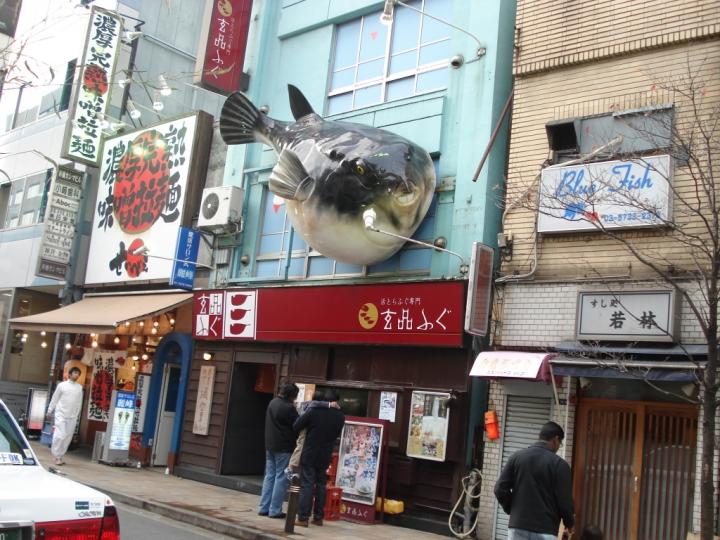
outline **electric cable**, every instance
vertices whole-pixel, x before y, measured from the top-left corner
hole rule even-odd
[[[480,514],[479,510],[479,506],[474,510],[476,510],[474,522],[467,532],[458,532],[453,527],[452,521],[460,504],[464,499],[472,501],[479,498],[481,494],[482,480],[482,474],[480,470],[474,467],[469,474],[461,479],[462,492],[459,497],[452,510],[448,519],[448,526],[452,534],[456,537],[462,539],[469,537],[474,531],[476,529]],[[475,484],[473,491],[477,490],[476,494],[470,493],[468,490],[468,483],[473,474],[477,475],[480,481]]]

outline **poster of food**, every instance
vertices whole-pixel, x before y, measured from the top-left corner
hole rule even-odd
[[[114,386],[114,366],[116,361],[116,357],[120,355],[125,356],[125,354],[112,351],[96,351],[93,357],[93,369],[89,396],[88,411],[88,420],[103,421],[107,422],[110,408],[112,393]]]
[[[336,486],[343,489],[342,499],[374,506],[380,469],[380,461],[384,425],[346,420],[341,437],[336,480]]]
[[[385,392],[381,392],[379,411],[379,418],[382,419],[395,423],[397,404],[397,392]]]
[[[109,450],[129,450],[130,444],[133,418],[135,407],[135,394],[130,392],[118,391],[116,394],[114,412],[110,430],[110,437]]]
[[[449,393],[419,391],[414,391],[411,398],[407,448],[407,455],[411,457],[439,461],[444,461],[446,453],[449,412],[447,404],[450,397]]]

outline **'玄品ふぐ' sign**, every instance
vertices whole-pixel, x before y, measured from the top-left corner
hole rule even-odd
[[[102,129],[103,118],[108,107],[113,76],[120,47],[120,37],[122,33],[122,18],[116,14],[97,8],[92,9],[82,64],[81,75],[76,87],[73,106],[67,124],[63,146],[63,157],[76,161],[96,166],[100,158],[100,149],[103,136]]]
[[[166,281],[171,275],[178,228],[189,225],[193,206],[197,206],[201,182],[197,175],[206,169],[213,118],[203,113],[192,115],[107,140],[103,146],[102,163],[86,276],[86,284],[114,283],[141,280]]]

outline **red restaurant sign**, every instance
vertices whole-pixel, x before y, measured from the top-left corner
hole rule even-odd
[[[303,342],[462,346],[466,281],[453,281],[374,285],[352,285],[212,290],[194,292],[193,333],[198,340],[241,340]]]
[[[215,0],[213,4],[209,31],[205,52],[201,81],[203,85],[224,93],[231,93],[241,89],[240,86],[247,41],[252,4],[252,0]]]

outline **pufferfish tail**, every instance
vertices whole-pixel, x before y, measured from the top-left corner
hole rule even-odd
[[[220,117],[220,132],[223,139],[228,145],[246,144],[267,139],[267,128],[264,116],[246,96],[238,91],[228,97],[223,106]]]

